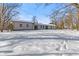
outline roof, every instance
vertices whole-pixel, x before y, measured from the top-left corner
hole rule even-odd
[[[24,21],[20,20],[12,20],[12,22],[16,22],[25,23],[29,23],[34,24],[32,22],[26,21],[22,20]],[[52,26],[50,24],[46,24],[40,23],[36,23],[36,25],[46,25],[49,26],[47,25]]]
[[[33,22],[26,21],[22,20],[24,21],[20,20],[12,20],[12,22],[16,22],[27,23],[31,23]]]

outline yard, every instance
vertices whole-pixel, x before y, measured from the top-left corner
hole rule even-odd
[[[37,55],[35,56],[40,55],[79,55],[79,31],[73,30],[29,30],[25,31],[20,31],[6,32],[0,33],[0,55],[17,55],[22,56],[33,55]]]

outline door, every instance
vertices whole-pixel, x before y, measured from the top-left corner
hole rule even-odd
[[[38,28],[39,27],[35,25],[34,28],[34,30],[37,30]]]

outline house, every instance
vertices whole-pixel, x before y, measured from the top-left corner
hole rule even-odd
[[[14,26],[14,30],[32,30],[33,28],[33,24],[31,22],[21,21],[12,21]]]
[[[49,25],[51,24],[46,25],[48,24],[37,23],[35,24],[31,22],[23,21],[12,21],[14,28],[14,30],[38,30],[49,29],[53,29],[53,26]]]

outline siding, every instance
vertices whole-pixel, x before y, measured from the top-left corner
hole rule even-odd
[[[33,28],[33,27],[32,23],[28,22],[25,22],[13,21],[14,26],[14,30],[32,30]],[[22,27],[20,27],[20,24],[22,24]],[[28,25],[28,26],[27,27],[27,25]]]

